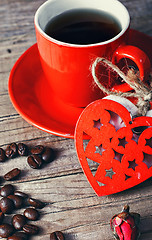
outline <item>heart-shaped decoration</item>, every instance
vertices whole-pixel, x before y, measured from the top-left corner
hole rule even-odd
[[[94,102],[87,106],[82,113],[77,123],[75,134],[75,143],[78,157],[83,170],[89,182],[98,196],[108,195],[119,192],[132,187],[144,181],[152,176],[152,117],[144,116],[132,119],[131,111],[128,111],[126,107],[115,101],[108,99],[102,99]],[[84,140],[84,134],[88,136],[88,141]]]

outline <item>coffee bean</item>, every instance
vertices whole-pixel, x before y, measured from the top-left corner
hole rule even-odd
[[[13,195],[9,195],[8,198],[12,200],[16,209],[18,209],[22,207],[23,205],[23,198],[19,196]]]
[[[14,186],[10,184],[7,184],[3,186],[0,190],[0,195],[3,197],[8,197],[6,196],[10,195],[14,193]]]
[[[36,219],[37,221],[39,217],[39,213],[36,209],[32,208],[28,208],[24,211],[24,215],[27,219],[35,221]]]
[[[20,232],[18,231],[16,232],[11,236],[16,237],[14,236],[19,237],[21,237],[22,240],[28,240],[29,239],[29,235],[23,232]],[[11,240],[11,238],[9,239]],[[13,240],[13,239],[12,238],[12,240]],[[16,239],[15,238],[15,240],[16,240]]]
[[[0,201],[0,208],[3,213],[8,213],[6,214],[12,213],[13,209],[14,209],[14,205],[12,200],[6,197],[3,197]]]
[[[1,147],[0,149],[0,162],[4,162],[6,158],[5,152]]]
[[[0,212],[0,224],[2,224],[4,217],[4,213]]]
[[[15,229],[17,230],[21,230],[26,223],[26,219],[25,216],[24,216],[20,214],[15,214],[17,215],[14,215],[12,219],[12,223]]]
[[[63,233],[60,231],[54,231],[56,232],[52,232],[50,235],[50,240],[64,240],[65,239]]]
[[[8,145],[5,151],[5,153],[6,157],[11,158],[13,158],[17,156],[17,144],[15,143],[10,143],[12,144]]]
[[[51,162],[54,158],[54,152],[52,148],[46,147],[44,151],[41,156],[43,161],[47,163]]]
[[[8,181],[16,179],[20,174],[21,172],[21,170],[17,168],[15,168],[13,169],[4,175],[4,179]]]
[[[42,165],[42,160],[40,156],[33,154],[35,155],[30,155],[27,159],[27,161],[30,167],[35,169],[39,169]]]
[[[39,231],[39,227],[35,225],[29,224],[25,224],[23,227],[24,232],[30,235],[34,235],[38,233]]]
[[[17,196],[21,197],[25,199],[26,198],[28,198],[28,194],[24,193],[20,191],[17,191],[17,189],[14,193],[15,196]]]
[[[19,143],[18,146],[18,154],[21,156],[27,156],[28,152],[28,148],[27,145],[26,145],[23,143]]]
[[[34,207],[38,209],[42,209],[45,205],[44,203],[39,200],[31,198],[29,198],[28,201],[29,204]]]
[[[31,153],[34,154],[38,155],[43,153],[44,149],[44,146],[40,145],[38,145],[36,146],[31,149]]]
[[[0,225],[0,235],[2,238],[6,238],[13,234],[14,230],[13,226],[9,224],[5,223],[5,224]]]

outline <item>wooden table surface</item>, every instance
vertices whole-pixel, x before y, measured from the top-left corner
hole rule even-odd
[[[12,182],[17,189],[25,192],[34,198],[39,199],[48,203],[41,211],[41,218],[35,224],[41,227],[40,235],[32,237],[32,239],[43,240],[49,239],[49,234],[54,231],[60,230],[65,234],[65,238],[71,240],[90,240],[94,239],[103,240],[109,240],[113,239],[109,224],[110,219],[115,213],[119,212],[126,203],[128,203],[132,211],[140,213],[141,217],[141,240],[152,240],[152,180],[151,178],[134,188],[115,194],[108,196],[98,197],[91,188],[81,168],[77,158],[74,142],[74,140],[55,136],[38,129],[26,122],[15,110],[10,100],[8,93],[8,80],[10,72],[14,64],[23,52],[36,42],[33,19],[36,10],[45,0],[0,0],[0,147],[5,149],[8,144],[14,142],[18,143],[23,142],[31,146],[40,144],[51,147],[58,153],[56,159],[46,167],[39,170],[35,170],[29,167],[25,157],[19,157],[0,163],[0,175],[2,176],[10,170],[17,167],[24,171],[20,179]],[[120,0],[129,10],[131,17],[131,27],[142,32],[152,36],[152,0]],[[23,208],[19,212],[23,213]]]

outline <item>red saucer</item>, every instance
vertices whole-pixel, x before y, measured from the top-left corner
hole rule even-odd
[[[8,88],[10,97],[13,104],[18,113],[28,122],[33,125],[40,129],[49,133],[68,138],[74,138],[75,125],[83,109],[70,106],[64,103],[54,95],[49,86],[46,80],[41,67],[37,45],[35,44],[27,50],[17,61],[11,71],[9,79]],[[142,49],[149,57],[152,64],[152,38],[144,34],[134,30],[130,30],[129,39],[129,44],[136,46]]]

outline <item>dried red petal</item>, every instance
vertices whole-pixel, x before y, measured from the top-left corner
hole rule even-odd
[[[126,223],[124,220],[120,227],[122,234],[123,232],[123,238],[124,236],[123,240],[133,240],[132,237],[132,233],[134,229],[133,228],[134,224],[134,220],[129,218],[128,218]],[[133,225],[132,227],[132,223],[133,221]],[[117,233],[117,228],[116,231]],[[128,221],[129,219],[129,223]]]
[[[122,222],[124,220],[120,218],[121,217],[116,217],[114,223],[115,221],[115,226],[119,226]]]
[[[125,208],[124,208],[122,213],[120,213],[112,218],[110,223],[111,227],[112,230],[115,237],[120,240],[137,240],[139,235],[138,227],[137,224],[139,221],[140,214],[133,214],[129,213],[129,207],[127,211]]]

